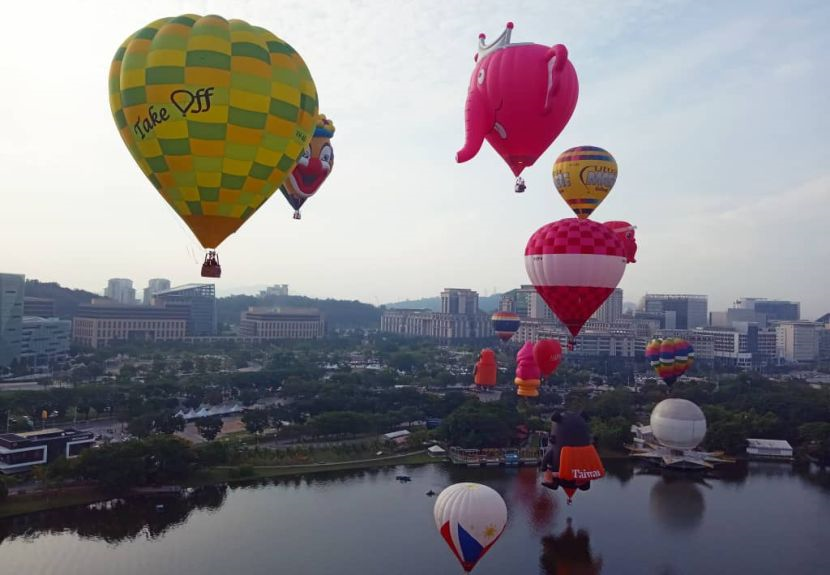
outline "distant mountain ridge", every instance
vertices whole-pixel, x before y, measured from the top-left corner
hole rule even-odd
[[[429,297],[412,300],[406,300],[383,304],[385,308],[396,309],[428,309],[432,311],[441,311],[441,297]],[[479,297],[479,308],[485,312],[492,312],[498,309],[502,294],[492,294],[494,295]]]

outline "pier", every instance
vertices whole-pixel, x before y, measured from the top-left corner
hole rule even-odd
[[[497,448],[467,449],[457,447],[451,447],[449,451],[449,457],[453,464],[471,467],[506,466],[539,466],[541,459],[540,449],[535,448],[524,448],[520,449],[510,448]]]

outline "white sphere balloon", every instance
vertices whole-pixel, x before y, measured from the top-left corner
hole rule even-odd
[[[698,446],[702,441],[706,433],[706,419],[701,409],[694,403],[685,399],[669,398],[658,403],[651,413],[650,422],[653,435],[660,444],[673,449],[684,450],[691,450]]]

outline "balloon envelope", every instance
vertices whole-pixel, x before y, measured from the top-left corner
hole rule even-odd
[[[542,376],[545,377],[553,373],[556,369],[561,361],[562,355],[562,349],[559,341],[548,339],[542,339],[535,344],[533,350],[533,355],[539,367]]]
[[[293,171],[286,179],[280,189],[283,195],[291,206],[295,209],[295,219],[299,219],[299,210],[306,201],[315,194],[333,170],[334,160],[333,148],[331,142],[335,129],[333,122],[321,114],[318,118],[311,142],[300,157]]]
[[[581,219],[588,218],[609,193],[617,178],[617,165],[612,155],[602,148],[591,146],[581,146],[566,150],[556,159],[553,169],[553,181],[559,193],[576,215]]]
[[[264,203],[283,182],[310,141],[318,108],[316,87],[302,58],[291,46],[268,31],[239,20],[191,14],[154,21],[131,36],[118,49],[111,64],[109,86],[111,110],[121,136],[136,162],[164,199],[185,222],[205,248],[215,248],[242,225]]]
[[[506,341],[510,340],[519,328],[521,323],[519,316],[515,312],[500,311],[494,313],[491,317],[492,326],[496,334],[502,341]]]
[[[486,348],[480,352],[480,357],[475,367],[474,381],[476,385],[487,387],[492,387],[496,385],[497,381],[497,362],[493,350]]]
[[[466,134],[465,144],[455,157],[459,163],[468,161],[476,155],[486,139],[517,176],[527,167],[534,164],[566,126],[574,110],[578,96],[578,81],[575,69],[568,58],[568,51],[563,45],[547,46],[531,43],[510,44],[513,25],[508,23],[506,31],[490,45],[485,44],[484,35],[480,36],[479,49],[469,86],[465,112]]]
[[[505,502],[499,494],[491,488],[477,483],[457,483],[446,488],[438,495],[434,508],[434,517],[436,526],[444,539],[461,564],[465,571],[469,572],[498,539],[505,527],[507,520],[507,510]]]
[[[653,435],[658,442],[667,447],[680,450],[691,450],[698,446],[705,437],[707,426],[705,416],[700,408],[693,402],[678,398],[669,398],[658,403],[653,410],[650,417],[650,423]]]
[[[647,344],[645,352],[646,359],[655,370],[659,377],[669,386],[675,383],[677,379],[685,373],[694,361],[694,350],[690,343],[683,338],[654,338]]]
[[[618,236],[605,226],[587,219],[568,218],[543,226],[530,237],[525,252],[525,266],[531,282],[551,310],[575,338],[589,317],[597,310],[613,291],[622,277],[626,264],[624,248]]]

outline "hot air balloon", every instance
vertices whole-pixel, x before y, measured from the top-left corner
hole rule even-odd
[[[654,338],[646,346],[645,355],[646,359],[655,370],[660,378],[665,382],[667,386],[671,386],[692,365],[694,358],[694,350],[689,342],[681,338],[668,338],[664,339]]]
[[[602,304],[617,286],[625,270],[626,262],[624,247],[618,236],[605,226],[587,219],[568,218],[543,226],[532,235],[525,249],[525,264],[531,282],[551,310],[572,334],[567,347],[573,349],[574,341],[585,322]]]
[[[457,483],[446,488],[438,495],[434,508],[434,516],[436,527],[466,572],[470,572],[497,540],[503,531],[507,521],[507,510],[505,502],[499,494],[491,488],[477,483]]]
[[[491,317],[492,326],[498,338],[505,342],[511,339],[519,328],[521,323],[519,316],[516,313],[508,311],[499,311],[494,313]]]
[[[605,475],[604,467],[594,446],[589,425],[583,415],[569,412],[562,413],[556,412],[551,418],[551,429],[548,447],[540,464],[545,474],[542,485],[556,490],[561,484],[568,497],[569,504],[576,490],[588,490],[592,480],[599,479]]]
[[[582,146],[569,149],[558,156],[553,167],[553,181],[559,193],[580,220],[588,218],[609,193],[617,178],[617,165],[612,155],[604,149],[591,146]]]
[[[497,382],[497,363],[493,350],[485,348],[480,353],[480,357],[475,367],[474,374],[474,381],[476,385],[486,388],[494,387]]]
[[[548,339],[542,339],[535,344],[533,348],[533,356],[540,370],[542,376],[546,377],[555,371],[562,359],[562,349],[559,341]]]
[[[111,64],[109,86],[111,111],[122,139],[148,179],[208,251],[201,275],[217,278],[222,274],[214,250],[231,234],[235,232],[281,185],[308,144],[318,112],[317,91],[303,59],[290,45],[268,31],[239,20],[189,14],[154,21],[128,38],[118,49]]]
[[[480,34],[478,52],[468,91],[465,114],[466,138],[464,146],[456,155],[457,162],[462,163],[471,159],[478,153],[485,138],[505,161],[517,179],[525,168],[534,164],[566,126],[574,110],[578,95],[578,81],[576,72],[563,45],[547,46],[530,43],[510,44],[513,23],[508,23],[505,31],[490,45],[485,45],[485,34]],[[515,191],[524,191],[523,183],[519,177]]]
[[[636,259],[637,245],[635,235],[636,226],[624,221],[609,221],[602,224],[610,229],[619,236],[624,246],[627,263],[636,263]]]
[[[294,219],[301,219],[300,208],[310,197],[314,195],[332,171],[334,162],[333,148],[330,141],[334,134],[335,128],[333,123],[323,115],[319,115],[311,142],[300,157],[293,171],[284,182],[280,189],[283,195],[294,210]]]
[[[525,397],[538,397],[539,394],[538,389],[541,383],[541,371],[535,360],[533,350],[534,348],[532,342],[526,342],[517,354],[517,363],[516,374],[514,382],[517,387],[517,395]]]

